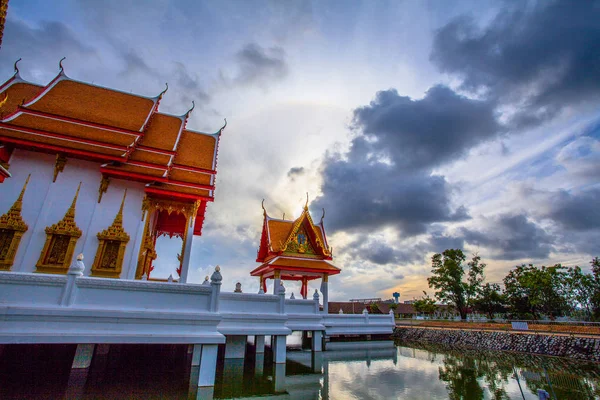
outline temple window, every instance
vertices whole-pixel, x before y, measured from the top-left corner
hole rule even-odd
[[[0,217],[0,270],[10,270],[14,262],[14,259],[23,235],[28,229],[27,225],[23,220],[21,214],[23,198],[30,176],[28,176],[19,196],[8,212]]]
[[[46,241],[36,266],[36,272],[61,274],[68,272],[77,241],[82,234],[82,232],[77,226],[75,222],[75,212],[76,204],[81,184],[81,182],[78,187],[74,198],[71,205],[62,220],[55,224],[45,229],[46,236]]]
[[[121,273],[126,247],[130,239],[129,235],[124,231],[123,224],[123,210],[126,197],[126,191],[125,191],[120,208],[112,224],[105,230],[97,234],[99,243],[95,258],[91,270],[91,275],[95,276],[113,278],[119,278]]]

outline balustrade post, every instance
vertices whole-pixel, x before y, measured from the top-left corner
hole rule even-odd
[[[60,306],[70,306],[73,302],[75,297],[76,285],[76,279],[83,276],[83,271],[85,270],[85,266],[82,260],[84,258],[83,254],[79,254],[76,259],[76,261],[72,263],[68,271],[67,276],[67,281],[62,294],[60,302]]]
[[[210,302],[210,312],[218,312],[219,306],[219,297],[222,278],[220,271],[220,267],[217,265],[215,268],[215,270],[211,276],[211,286],[212,290]]]

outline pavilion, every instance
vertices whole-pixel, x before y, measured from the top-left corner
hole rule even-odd
[[[323,222],[325,215],[324,210],[319,224],[314,224],[308,209],[308,197],[300,217],[294,220],[277,219],[269,216],[265,210],[263,201],[263,226],[260,245],[256,261],[262,263],[250,273],[260,278],[262,291],[267,292],[266,279],[274,279],[274,289],[272,293],[276,294],[282,280],[295,281],[301,281],[301,295],[304,300],[308,295],[308,282],[317,279],[322,279],[321,290],[323,297],[323,311],[327,314],[328,306],[328,276],[338,274],[342,271],[332,263],[332,249],[328,245]]]

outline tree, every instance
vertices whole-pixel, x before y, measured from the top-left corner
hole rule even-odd
[[[565,268],[559,264],[549,267],[543,266],[539,268],[531,265],[521,265],[510,271],[504,279],[505,289],[505,293],[509,307],[512,313],[521,317],[528,317],[528,314],[537,319],[543,314],[552,318],[563,314],[569,309],[566,292],[567,292]]]
[[[422,313],[427,314],[431,314],[435,312],[437,308],[434,299],[430,298],[424,290],[424,295],[421,299],[414,301],[413,305],[416,311]]]
[[[461,319],[465,320],[467,316],[467,311],[473,300],[481,290],[481,286],[483,281],[483,274],[486,264],[480,263],[480,256],[474,255],[471,261],[467,263],[468,268],[467,281],[463,281],[465,270],[463,264],[466,258],[461,249],[447,249],[441,254],[435,254],[432,258],[432,275],[428,280],[429,286],[437,290],[435,296],[442,302],[452,304],[460,314]]]
[[[476,310],[486,314],[490,319],[494,319],[494,314],[501,313],[506,311],[504,295],[501,292],[500,286],[495,283],[486,283],[482,288],[478,297],[474,300],[473,305]]]
[[[594,311],[594,316],[596,320],[600,320],[600,258],[596,257],[590,262],[592,268],[592,272],[593,280],[592,278],[593,293],[591,302],[593,311]]]
[[[572,311],[576,312],[581,308],[585,314],[585,319],[589,320],[591,318],[593,310],[594,286],[594,277],[590,274],[584,274],[578,265],[567,270],[565,279],[566,291],[569,300],[569,305]]]
[[[396,309],[398,308],[398,304],[396,303],[391,303],[389,306],[390,310],[392,310],[394,314],[395,316],[396,314]]]

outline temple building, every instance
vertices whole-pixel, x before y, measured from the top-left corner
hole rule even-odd
[[[328,277],[342,272],[332,262],[332,250],[327,241],[324,226],[325,211],[318,225],[314,223],[308,209],[308,196],[307,201],[300,216],[294,220],[277,219],[269,216],[265,209],[263,200],[263,225],[260,244],[256,261],[262,263],[250,273],[260,278],[260,284],[263,291],[267,291],[267,279],[274,279],[274,294],[276,294],[282,280],[301,281],[301,287],[300,294],[304,300],[308,297],[308,282],[317,279],[322,279],[321,290],[323,297],[323,309],[326,314],[328,305]]]
[[[193,235],[201,235],[207,204],[214,200],[218,145],[224,126],[212,135],[191,130],[186,126],[194,105],[182,115],[171,115],[159,112],[159,105],[168,88],[153,97],[131,94],[79,81],[67,76],[61,59],[58,75],[44,86],[21,79],[17,61],[14,75],[0,86],[0,271],[66,274],[75,255],[81,253],[94,259],[86,265],[85,275],[112,278],[153,280],[152,273],[156,256],[156,239],[162,235],[182,238],[182,248],[172,275],[176,281],[186,283]]]

